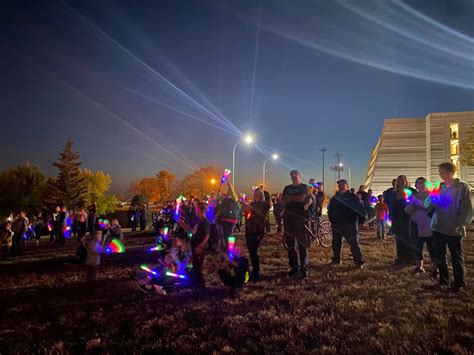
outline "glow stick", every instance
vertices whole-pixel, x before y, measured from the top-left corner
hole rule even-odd
[[[107,228],[109,224],[109,223],[108,219],[99,219],[99,221],[98,222],[101,229],[107,229]]]
[[[246,199],[246,194],[242,194],[241,197],[242,204],[243,203],[245,203]]]
[[[226,168],[221,179],[221,183],[224,184],[228,179],[231,172],[231,170],[227,169]]]
[[[233,236],[229,236],[228,239],[228,252],[229,260],[231,261],[234,259],[235,255],[235,237]]]
[[[49,232],[51,232],[53,230],[53,226],[51,222],[48,221],[47,226]]]
[[[376,205],[378,200],[377,199],[375,196],[370,196],[369,201],[369,207],[371,208],[375,208],[375,204]]]
[[[390,219],[388,214],[387,213],[386,220],[387,224],[390,229],[392,227],[392,223],[391,219]]]
[[[176,200],[176,207],[175,211],[174,216],[175,221],[179,221],[181,211],[180,210],[181,204],[183,200],[183,196],[181,194]]]
[[[412,190],[408,189],[409,188],[404,188],[404,194],[406,203],[410,203],[413,199],[413,194]]]
[[[114,238],[109,244],[107,248],[106,249],[106,253],[108,248],[108,250],[111,250],[107,253],[123,253],[125,252],[125,248],[122,243],[119,239]]]
[[[140,267],[141,269],[150,273],[154,275],[158,275],[157,272],[154,271],[150,269],[145,265],[141,265]]]
[[[185,275],[173,273],[169,271],[167,271],[166,274],[168,276],[176,277],[177,278],[186,279],[187,277]]]
[[[163,236],[167,237],[168,236],[169,228],[168,227],[164,227],[164,229]]]
[[[151,247],[149,250],[149,252],[160,251],[164,249],[162,245],[158,245],[155,247]]]

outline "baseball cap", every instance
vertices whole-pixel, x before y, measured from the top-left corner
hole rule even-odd
[[[342,179],[338,181],[337,180],[337,184],[347,184],[348,186],[348,183],[346,179]]]
[[[292,175],[296,174],[300,175],[300,172],[296,169],[292,169],[294,170],[290,170],[290,175]]]

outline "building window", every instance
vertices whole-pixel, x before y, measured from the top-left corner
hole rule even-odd
[[[453,164],[455,164],[456,168],[456,173],[455,177],[459,177],[460,169],[460,163],[459,156],[460,152],[459,143],[459,124],[457,123],[450,123],[450,159]]]

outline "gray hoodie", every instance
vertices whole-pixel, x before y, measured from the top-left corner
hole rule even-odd
[[[473,212],[472,210],[471,193],[469,186],[458,179],[455,179],[452,186],[447,188],[445,183],[442,183],[440,189],[440,196],[434,199],[429,195],[425,201],[425,207],[428,209],[434,208],[434,213],[432,219],[431,226],[432,230],[449,236],[466,236],[465,226],[471,224]]]

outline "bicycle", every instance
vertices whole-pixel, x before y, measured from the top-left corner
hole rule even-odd
[[[332,227],[330,221],[326,219],[321,221],[318,224],[318,220],[313,220],[305,219],[305,228],[307,236],[314,242],[317,242],[318,245],[322,245],[324,247],[328,247],[332,245]],[[312,223],[316,223],[317,228],[316,229],[316,234],[312,231],[310,227]],[[285,249],[288,249],[285,238],[285,234],[283,232],[282,239]]]

